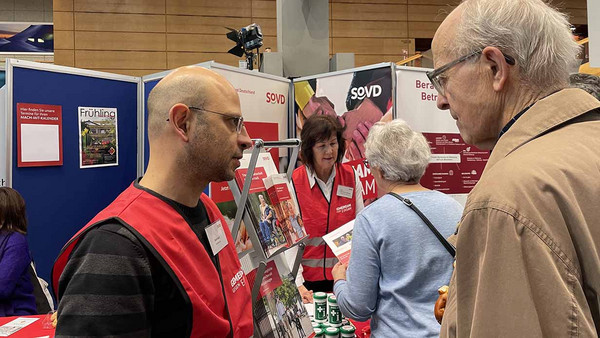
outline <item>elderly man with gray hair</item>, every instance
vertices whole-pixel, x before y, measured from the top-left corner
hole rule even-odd
[[[372,337],[435,337],[439,335],[440,327],[432,313],[439,285],[447,283],[451,277],[453,256],[444,245],[450,245],[443,239],[453,233],[462,212],[462,206],[452,198],[440,192],[424,188],[419,182],[427,167],[430,156],[430,148],[424,136],[410,129],[404,121],[394,120],[388,123],[378,122],[370,130],[366,144],[366,157],[382,197],[362,210],[356,218],[353,232],[352,251],[346,274],[346,266],[338,263],[333,269],[334,289],[340,309],[346,317],[361,321],[371,318]],[[435,229],[431,228],[410,205],[415,206]]]
[[[438,108],[449,110],[466,142],[484,149],[493,150],[480,180],[469,195],[457,234],[456,267],[452,278],[442,325],[441,337],[543,337],[597,337],[600,328],[600,208],[598,203],[600,188],[600,102],[581,89],[569,88],[569,71],[579,50],[570,32],[567,17],[540,0],[466,0],[450,13],[436,32],[432,45],[435,70],[427,74],[439,93],[437,101]]]

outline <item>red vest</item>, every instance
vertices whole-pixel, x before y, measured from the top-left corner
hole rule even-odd
[[[337,163],[336,171],[329,204],[316,181],[311,190],[305,165],[295,169],[292,177],[304,224],[309,237],[305,249],[302,262],[304,279],[308,281],[333,280],[331,270],[336,261],[334,254],[321,238],[324,235],[354,219],[356,214],[355,178],[353,169],[349,166]],[[338,195],[339,185],[353,188],[351,197],[343,197]]]
[[[200,199],[206,208],[211,223],[220,219],[229,244],[218,253],[220,273],[216,269],[204,247],[183,217],[167,203],[132,184],[114,201],[96,216],[65,245],[55,262],[52,273],[52,281],[58,298],[58,281],[73,249],[81,237],[91,229],[111,219],[120,222],[134,234],[165,267],[167,271],[171,270],[178,279],[174,281],[184,293],[184,298],[192,303],[193,315],[191,337],[226,337],[230,332],[230,321],[233,328],[233,335],[228,336],[247,338],[253,334],[251,294],[247,279],[241,267],[230,232],[221,214],[212,200],[203,193]],[[222,275],[223,286],[219,282]]]

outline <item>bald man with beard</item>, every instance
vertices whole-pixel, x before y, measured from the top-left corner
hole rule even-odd
[[[202,192],[210,182],[231,180],[244,150],[252,145],[243,123],[239,98],[233,86],[220,75],[201,67],[183,67],[172,72],[158,83],[148,97],[148,132],[150,156],[146,172],[72,238],[64,247],[53,269],[53,280],[59,301],[56,336],[168,337],[250,337],[253,331],[250,288],[240,265],[229,229],[214,203]]]

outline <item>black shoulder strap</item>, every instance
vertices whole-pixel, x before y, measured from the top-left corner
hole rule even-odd
[[[407,206],[413,210],[425,223],[438,239],[441,243],[451,255],[454,258],[456,254],[456,250],[454,246],[445,239],[423,213],[408,199],[404,198],[397,194],[392,192],[388,193],[401,201]]]

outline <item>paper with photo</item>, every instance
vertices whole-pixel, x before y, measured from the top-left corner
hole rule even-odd
[[[354,220],[352,220],[339,228],[323,236],[322,238],[331,249],[338,259],[342,264],[348,264],[350,258],[352,237],[353,234]]]

